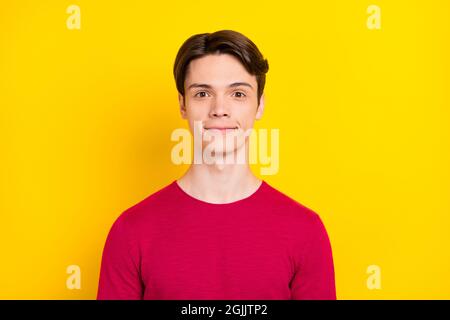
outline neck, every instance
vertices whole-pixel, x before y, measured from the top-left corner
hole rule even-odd
[[[177,181],[179,186],[187,193],[195,198],[212,203],[227,203],[237,201],[247,197],[254,193],[263,182],[253,174],[247,161],[243,164],[234,163],[232,164],[221,164],[217,163],[209,164],[192,164],[183,176]]]

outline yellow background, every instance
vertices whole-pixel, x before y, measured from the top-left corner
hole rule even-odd
[[[197,1],[2,1],[0,5],[0,262],[0,299],[95,299],[102,249],[110,226],[121,212],[180,176],[187,167],[173,165],[170,160],[171,131],[186,125],[179,115],[172,65],[181,42],[193,34],[228,29],[240,31],[253,40],[268,59],[270,68],[267,78],[265,114],[255,128],[280,128],[280,169],[276,176],[261,176],[277,188],[320,214],[332,240],[338,299],[450,299],[450,175],[450,92],[450,2],[446,1]],[[81,267],[81,290],[66,289],[66,267],[73,264]],[[66,8],[73,3],[81,8],[81,30],[68,30]],[[372,4],[381,7],[381,30],[368,30],[366,8]],[[366,285],[368,265],[378,265],[381,269],[381,290],[369,290]]]

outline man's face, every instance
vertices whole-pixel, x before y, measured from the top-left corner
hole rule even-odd
[[[264,99],[262,95],[258,106],[256,77],[248,73],[238,59],[228,54],[212,54],[191,61],[188,67],[185,80],[185,96],[183,102],[183,97],[179,94],[180,109],[182,117],[188,120],[191,131],[194,131],[194,122],[201,121],[202,135],[212,133],[214,137],[223,136],[224,142],[226,137],[237,133],[241,134],[252,128],[255,119],[260,119],[262,115],[264,106]],[[231,152],[241,147],[244,143],[238,143],[233,146],[225,143],[222,152]]]

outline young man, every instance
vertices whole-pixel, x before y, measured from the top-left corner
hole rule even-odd
[[[268,64],[253,42],[238,32],[224,30],[219,32],[194,35],[182,45],[175,60],[174,75],[178,91],[181,116],[189,122],[190,131],[199,129],[202,135],[202,148],[213,145],[214,155],[245,155],[245,162],[203,161],[192,165],[182,177],[123,212],[114,223],[108,235],[103,252],[97,299],[336,299],[334,270],[331,246],[326,230],[318,214],[287,196],[252,174],[248,162],[248,140],[244,133],[253,127],[254,120],[261,118],[264,107],[264,87]],[[229,134],[234,134],[238,138],[236,143],[227,143]]]

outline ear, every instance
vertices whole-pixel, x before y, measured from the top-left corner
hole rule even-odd
[[[178,97],[180,109],[180,113],[183,119],[185,119],[187,118],[187,114],[186,109],[184,96],[179,93],[178,92]]]
[[[265,96],[264,92],[261,96],[257,110],[255,119],[257,120],[261,119],[261,118],[263,114],[265,103]]]

